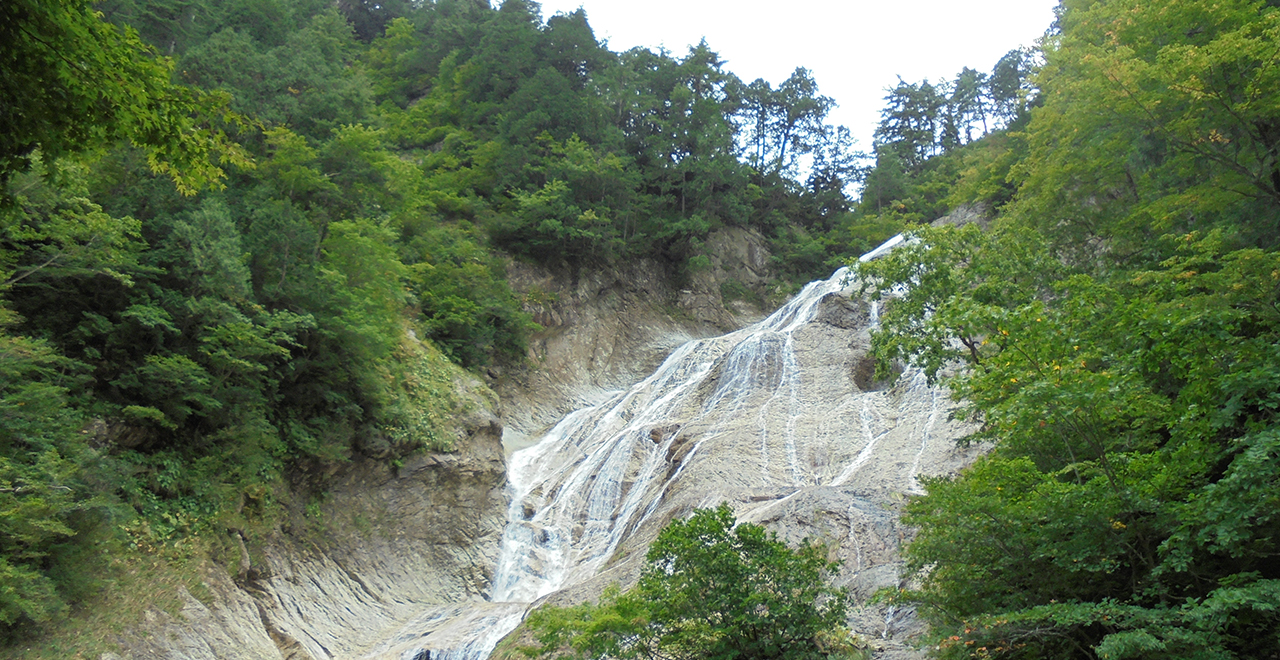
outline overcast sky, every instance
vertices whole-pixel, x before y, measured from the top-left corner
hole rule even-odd
[[[988,73],[1002,55],[1019,46],[1032,46],[1050,25],[1056,0],[887,0],[875,1],[790,0],[765,2],[758,0],[543,0],[543,17],[584,8],[598,40],[607,40],[610,50],[623,51],[636,46],[665,47],[681,58],[690,46],[705,37],[710,47],[728,62],[725,67],[747,83],[761,77],[776,86],[802,65],[812,71],[822,94],[833,98],[841,106],[831,113],[830,123],[847,125],[858,139],[858,149],[869,150],[886,88],[895,85],[899,75],[906,81],[950,79],[965,65]]]

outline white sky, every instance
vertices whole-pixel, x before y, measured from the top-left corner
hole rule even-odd
[[[829,123],[847,125],[858,140],[856,148],[869,151],[886,88],[896,84],[898,75],[907,81],[950,79],[965,65],[988,74],[998,59],[1013,48],[1033,45],[1051,24],[1057,0],[923,0],[847,1],[797,0],[765,2],[758,0],[542,0],[543,18],[583,7],[598,40],[607,40],[609,49],[620,52],[636,46],[668,48],[676,57],[683,57],[688,47],[705,37],[710,47],[728,62],[725,67],[747,83],[761,77],[776,86],[800,66],[810,69],[822,93],[840,104],[829,116]]]

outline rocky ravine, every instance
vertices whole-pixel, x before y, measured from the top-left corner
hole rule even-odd
[[[876,588],[897,584],[901,542],[911,533],[896,522],[904,498],[919,490],[919,475],[949,473],[972,461],[976,451],[957,451],[953,440],[966,430],[949,419],[946,395],[909,376],[892,385],[872,382],[867,348],[873,307],[833,293],[820,299],[807,323],[759,337],[761,346],[786,350],[745,369],[728,339],[707,339],[715,355],[687,401],[627,432],[641,438],[620,482],[622,491],[654,502],[641,516],[615,514],[618,540],[604,561],[542,600],[565,603],[594,598],[609,582],[632,583],[646,548],[667,521],[697,508],[730,501],[744,520],[763,523],[790,541],[813,537],[828,543],[845,567],[836,580],[859,596],[853,627],[879,644],[881,658],[917,657],[903,642],[917,626],[911,613],[864,605]],[[399,471],[360,463],[331,479],[323,513],[342,532],[317,539],[304,534],[284,535],[257,556],[248,580],[238,582],[217,568],[205,576],[212,598],[191,599],[177,616],[151,611],[146,627],[120,637],[122,658],[276,658],[303,659],[401,657],[403,650],[440,638],[438,620],[468,615],[460,604],[481,602],[490,592],[508,505],[501,428],[492,414],[481,406],[464,425],[458,453],[411,457]],[[539,369],[513,374],[494,374],[509,446],[531,444],[568,411],[603,402],[646,377],[676,347],[692,337],[713,337],[759,314],[741,307],[730,309],[720,300],[717,282],[729,277],[762,289],[767,259],[758,236],[719,233],[714,268],[674,291],[648,264],[635,264],[625,271],[572,278],[517,266],[512,282],[544,295],[535,311],[546,329],[531,348]],[[737,392],[728,416],[702,414],[709,403]],[[648,461],[660,479],[640,485],[634,475]],[[535,510],[548,490],[528,493],[526,510]]]

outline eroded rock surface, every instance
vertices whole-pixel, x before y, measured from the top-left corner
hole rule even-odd
[[[398,469],[364,464],[333,481],[323,511],[343,533],[301,547],[294,543],[275,545],[267,556],[266,576],[252,586],[258,590],[263,621],[276,633],[294,640],[313,658],[352,658],[364,655],[402,625],[431,605],[483,600],[489,590],[489,579],[505,517],[506,502],[502,490],[505,475],[500,442],[501,426],[491,417],[487,424],[475,425],[476,435],[456,453],[412,456]]]
[[[633,585],[649,544],[670,520],[722,502],[731,503],[741,520],[761,523],[793,543],[808,538],[824,542],[844,565],[835,583],[848,587],[857,598],[852,627],[875,643],[880,658],[919,658],[907,642],[919,626],[912,612],[867,603],[877,589],[899,585],[900,549],[911,533],[898,520],[905,499],[921,492],[920,477],[954,472],[973,460],[980,448],[958,449],[954,441],[969,429],[950,419],[952,405],[944,391],[928,386],[921,374],[908,373],[893,383],[877,383],[867,372],[872,304],[850,299],[836,277],[808,303],[797,300],[791,314],[724,337],[710,338],[682,347],[650,378],[594,409],[577,412],[549,435],[549,444],[530,450],[544,467],[531,470],[514,528],[533,542],[514,563],[527,567],[540,595],[551,585],[560,588],[543,600],[563,604],[596,599],[608,584]],[[526,454],[513,456],[513,482],[523,480],[520,466]],[[561,540],[573,544],[571,552],[559,551]],[[570,557],[563,569],[554,565]]]
[[[511,285],[527,297],[527,309],[544,329],[533,337],[529,352],[530,368],[501,376],[495,386],[501,398],[501,415],[508,432],[517,435],[537,435],[573,410],[602,401],[610,392],[631,386],[651,373],[677,347],[692,338],[718,335],[742,327],[765,316],[758,307],[741,301],[724,302],[720,284],[731,281],[752,292],[762,294],[769,279],[769,254],[759,233],[733,227],[712,233],[707,242],[712,267],[693,274],[687,282],[677,283],[665,267],[651,260],[636,260],[606,271],[556,271],[521,263],[512,263],[508,274]]]
[[[320,660],[363,657],[426,609],[485,599],[505,519],[505,472],[499,420],[488,410],[478,406],[463,424],[457,452],[411,456],[396,470],[381,461],[358,460],[330,478],[315,526],[283,532],[256,555],[247,576],[238,582],[219,567],[211,567],[203,578],[209,597],[203,602],[183,593],[184,609],[173,615],[158,611],[147,611],[143,628],[121,634],[121,660],[196,660],[255,659]]]

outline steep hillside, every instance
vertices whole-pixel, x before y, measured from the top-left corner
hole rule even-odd
[[[567,413],[610,392],[630,386],[652,372],[673,349],[688,339],[730,331],[762,318],[770,301],[781,296],[771,286],[776,282],[766,241],[755,231],[732,228],[711,233],[706,242],[714,255],[709,267],[683,278],[670,267],[651,259],[570,274],[515,261],[510,268],[509,281],[527,299],[526,308],[542,329],[531,335],[528,364],[495,375],[494,383],[502,399],[502,417],[509,433],[532,435],[545,430]]]
[[[989,74],[964,67],[952,80],[903,82],[888,91],[871,155],[856,151],[805,67],[778,84],[737,79],[713,49],[609,51],[580,11],[544,18],[529,0],[362,3],[315,0],[9,0],[0,40],[0,466],[0,649],[21,659],[97,655],[321,658],[479,651],[541,597],[576,603],[633,578],[643,549],[664,523],[721,500],[792,539],[827,538],[861,604],[875,587],[891,587],[852,621],[894,657],[908,634],[944,658],[1272,658],[1280,644],[1280,432],[1280,37],[1280,8],[1274,0],[1064,0],[1039,47],[1007,53]],[[857,290],[822,277],[900,231],[900,248],[856,267]]]
[[[514,378],[538,372],[532,311],[549,310],[546,342],[556,342],[555,300],[509,285],[507,271],[557,273],[551,293],[598,298],[618,279],[663,281],[664,293],[649,301],[688,316],[652,333],[733,322],[721,305],[712,235],[757,235],[756,246],[792,235],[782,206],[817,222],[839,212],[850,172],[844,159],[828,159],[822,186],[803,185],[792,157],[847,151],[817,104],[805,111],[805,147],[794,149],[777,131],[752,134],[772,160],[754,167],[741,156],[743,85],[705,43],[686,52],[611,52],[597,41],[582,12],[545,18],[528,2],[349,3],[212,0],[9,2],[0,45],[6,124],[0,152],[0,501],[15,517],[0,527],[0,635],[14,643],[60,635],[114,577],[107,565],[153,560],[240,562],[239,544],[266,548],[294,515],[295,501],[322,503],[336,475],[379,463],[389,470],[453,450],[458,394],[452,366]],[[787,115],[772,99],[815,100],[816,86],[800,68],[784,94],[769,86],[750,89],[770,122]],[[762,250],[729,292],[741,298],[764,295]],[[611,387],[635,368],[620,356],[614,373],[586,378]]]
[[[919,493],[923,476],[951,474],[974,459],[980,448],[960,449],[955,443],[969,428],[950,419],[951,404],[944,391],[928,387],[919,373],[894,382],[876,382],[868,368],[872,309],[868,301],[848,301],[839,293],[842,276],[817,284],[761,325],[684,345],[650,377],[563,421],[539,446],[513,458],[513,484],[519,499],[507,537],[531,534],[514,559],[504,556],[518,568],[504,576],[523,576],[509,592],[515,598],[565,604],[596,600],[607,585],[633,585],[647,548],[667,521],[727,501],[743,521],[763,523],[792,544],[806,538],[826,543],[843,566],[833,582],[851,588],[856,606],[851,625],[880,658],[915,658],[909,642],[921,629],[911,610],[869,603],[877,589],[898,586],[902,544],[912,533],[897,521],[906,498]],[[567,566],[552,569],[561,553],[558,543],[572,543]],[[519,633],[498,657],[513,657]],[[430,635],[418,647],[432,648]]]

